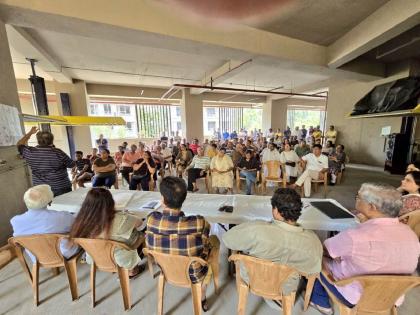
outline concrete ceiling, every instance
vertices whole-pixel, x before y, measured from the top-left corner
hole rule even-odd
[[[266,23],[262,23],[256,27],[274,33],[325,46],[330,45],[390,0],[302,0],[296,2],[285,11],[280,13],[278,17]]]
[[[379,68],[363,66],[363,72],[356,63],[345,68],[339,67],[410,28],[420,21],[420,3],[377,0],[322,0],[294,1],[294,10],[285,11],[269,23],[257,26],[239,24],[232,28],[222,27],[203,21],[191,21],[178,13],[156,8],[152,0],[129,0],[126,6],[121,6],[118,0],[108,0],[102,10],[96,9],[105,3],[100,0],[73,0],[59,3],[53,0],[36,1],[14,0],[0,0],[0,18],[8,24],[7,31],[17,78],[27,78],[30,74],[30,67],[25,65],[25,57],[39,58],[38,73],[63,83],[78,79],[93,83],[160,87],[169,88],[173,83],[202,84],[210,77],[222,75],[215,85],[264,90],[290,91],[303,92],[328,86],[328,80],[340,78],[363,80],[374,80],[383,76]],[[251,59],[253,61],[232,71],[230,70]],[[335,41],[328,47],[322,45]]]

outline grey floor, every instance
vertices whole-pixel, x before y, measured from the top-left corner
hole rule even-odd
[[[121,314],[125,314],[117,275],[99,272],[97,276],[97,306],[93,309],[91,305],[89,282],[89,267],[82,263],[78,267],[79,300],[72,303],[65,273],[61,272],[59,276],[54,277],[50,271],[41,269],[40,304],[37,308],[33,305],[32,290],[17,261],[15,260],[0,271],[0,314]],[[347,168],[346,176],[341,186],[329,187],[328,198],[336,199],[348,208],[352,208],[354,204],[354,197],[361,183],[366,182],[375,182],[391,184],[395,186],[399,184],[400,176],[391,176],[381,172],[357,168]],[[228,276],[227,269],[227,250],[222,247],[220,261],[221,270],[220,283],[221,288],[218,296],[214,295],[213,285],[208,288],[208,296],[211,308],[207,314],[236,314],[237,296],[234,279]],[[145,272],[139,277],[131,281],[132,299],[133,307],[129,313],[138,314],[156,314],[156,280],[151,278],[150,274]],[[178,288],[167,285],[164,300],[164,314],[181,315],[192,314],[192,302],[190,293],[188,289]],[[399,315],[409,315],[420,314],[420,288],[412,290],[407,296],[404,303],[399,310]],[[262,299],[250,294],[248,300],[246,314],[282,314],[268,307]],[[303,312],[303,302],[300,296],[295,305],[293,315],[306,314],[310,315],[321,314],[310,307],[307,312]],[[321,197],[321,193],[312,195]]]

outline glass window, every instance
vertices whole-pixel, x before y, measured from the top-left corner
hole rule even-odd
[[[208,130],[211,131],[215,129],[216,129],[216,122],[214,121],[209,121],[208,124]]]
[[[131,113],[131,106],[129,105],[120,105],[119,108],[119,114],[122,115],[130,115]]]
[[[98,104],[90,104],[90,115],[98,115]]]
[[[111,115],[112,113],[111,104],[104,104],[103,106],[104,110],[104,114],[107,115]]]
[[[207,108],[207,116],[209,116],[214,117],[216,114],[216,109],[214,108]]]
[[[314,126],[320,125],[322,131],[324,129],[324,125],[325,110],[313,110],[307,109],[309,110],[297,109],[287,109],[287,124],[292,130],[296,127],[300,127],[303,125],[305,125],[307,129],[310,126]]]
[[[182,126],[181,122],[177,122],[177,131],[178,131],[182,130]]]
[[[179,106],[177,107],[176,108],[176,116],[180,116],[181,114],[181,110]]]

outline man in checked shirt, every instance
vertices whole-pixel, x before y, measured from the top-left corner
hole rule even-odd
[[[175,177],[170,176],[163,178],[160,187],[160,192],[162,196],[163,212],[155,211],[150,213],[147,219],[146,240],[146,246],[152,250],[169,254],[188,256],[200,257],[206,260],[219,258],[214,256],[218,251],[220,244],[219,239],[214,235],[209,237],[210,225],[202,216],[198,215],[186,216],[181,210],[182,205],[187,195],[187,188],[185,183],[182,179]],[[190,266],[189,275],[192,283],[202,282],[202,308],[204,312],[208,311],[209,307],[206,300],[206,292],[207,286],[211,279],[212,273],[211,267],[203,266],[198,263],[194,263]]]

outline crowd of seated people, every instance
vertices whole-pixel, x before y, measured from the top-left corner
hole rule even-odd
[[[83,187],[85,182],[91,179],[93,187],[104,186],[110,187],[118,184],[118,175],[121,174],[122,180],[128,184],[131,189],[138,189],[147,190],[154,187],[159,175],[162,178],[174,172],[180,178],[186,177],[188,182],[188,190],[195,192],[199,190],[196,184],[198,178],[211,175],[211,185],[215,192],[233,192],[233,181],[238,169],[240,177],[246,180],[246,194],[252,194],[252,185],[261,183],[261,178],[257,178],[257,173],[260,177],[267,175],[267,162],[272,161],[277,161],[283,166],[278,169],[278,177],[283,176],[282,169],[285,173],[286,181],[292,188],[299,187],[305,192],[305,196],[311,196],[311,180],[321,180],[327,176],[331,185],[336,183],[338,174],[343,171],[346,158],[343,145],[335,145],[337,133],[333,125],[325,136],[326,142],[324,148],[319,144],[322,133],[319,127],[310,127],[308,131],[303,124],[302,128],[296,127],[292,132],[289,127],[284,131],[269,129],[265,134],[260,130],[247,131],[243,128],[238,133],[234,131],[215,132],[214,139],[205,139],[202,144],[197,138],[190,143],[184,138],[178,137],[163,137],[154,141],[149,145],[142,143],[129,145],[125,142],[119,146],[113,157],[109,156],[109,150],[102,147],[99,153],[96,147],[85,159],[76,154],[76,166],[73,171],[73,184],[77,183],[79,187]],[[84,166],[90,160],[93,171],[88,166]],[[88,171],[82,171],[86,167]],[[308,145],[307,141],[313,144]]]

